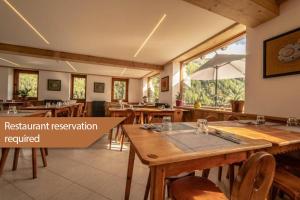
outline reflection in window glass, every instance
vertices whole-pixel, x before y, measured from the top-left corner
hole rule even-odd
[[[159,95],[160,81],[159,75],[155,75],[157,76],[150,77],[149,80],[148,93],[149,101],[151,102],[155,102],[159,99]]]
[[[74,76],[73,79],[73,99],[85,99],[86,87],[86,78],[84,77],[78,77]]]
[[[28,94],[27,97],[37,97],[38,85],[38,74],[28,73],[19,73],[18,92],[19,90],[20,95],[24,94],[24,93]]]
[[[127,85],[126,87],[127,82],[122,80],[118,81],[116,80],[114,81],[113,82],[113,86],[114,88],[113,93],[114,91],[113,98],[115,100],[126,100],[126,89]]]

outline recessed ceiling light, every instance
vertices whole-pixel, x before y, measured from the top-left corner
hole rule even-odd
[[[163,22],[167,15],[165,14],[164,14],[153,29],[144,41],[140,47],[134,55],[134,57],[138,57],[137,56],[146,44],[151,37],[159,27],[162,22]]]
[[[2,60],[8,63],[18,66],[20,66],[20,65],[16,63],[6,59],[2,58],[0,58],[0,60]]]
[[[70,68],[72,68],[76,73],[77,71],[77,70],[69,61],[65,61]]]
[[[17,9],[10,3],[9,4],[8,0],[2,0],[20,17],[35,33],[36,33],[45,43],[50,44],[48,40],[32,25]]]

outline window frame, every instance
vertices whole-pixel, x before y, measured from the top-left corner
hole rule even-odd
[[[129,94],[128,95],[129,87],[129,79],[123,78],[112,78],[111,93],[111,101],[113,102],[117,102],[118,100],[119,99],[114,99],[114,82],[117,81],[122,81],[126,82],[126,87],[125,91],[126,91],[125,99],[122,101],[127,102],[128,102],[128,98]]]
[[[36,74],[37,76],[37,96],[35,97],[27,97],[28,100],[38,100],[39,92],[39,71],[36,70],[14,69],[14,71],[13,78],[14,76],[13,83],[13,99],[16,100],[21,100],[22,98],[17,95],[17,91],[19,90],[19,78],[20,74],[24,73],[27,74]]]
[[[82,101],[86,101],[87,89],[87,75],[77,74],[71,74],[71,84],[70,99],[73,100]],[[74,79],[76,78],[84,78],[85,80],[85,95],[84,99],[80,99],[74,98]]]

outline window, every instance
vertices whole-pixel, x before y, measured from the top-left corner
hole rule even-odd
[[[128,79],[112,78],[112,101],[117,101],[119,100],[128,101]]]
[[[38,97],[38,71],[24,70],[17,70],[17,68],[14,72],[14,99],[28,98],[29,99],[37,99]]]
[[[84,75],[74,75],[73,73],[71,80],[71,98],[75,100],[85,100],[86,98],[86,76]]]
[[[160,78],[159,74],[153,76],[148,78],[148,98],[150,102],[156,102],[159,98],[160,79]]]
[[[245,55],[246,38],[244,37],[225,47],[223,47],[213,52],[206,54],[201,57],[184,64],[182,68],[182,73],[183,79],[182,84],[182,90],[185,104],[194,104],[195,101],[200,101],[202,106],[229,106],[231,100],[244,100],[245,92],[245,58],[244,58],[230,62],[223,63],[215,68],[211,68],[211,70],[204,73],[204,68],[201,67],[206,63],[213,60],[217,56],[223,60],[222,56],[227,57],[224,61],[230,57]],[[225,64],[229,64],[229,68],[225,70]]]

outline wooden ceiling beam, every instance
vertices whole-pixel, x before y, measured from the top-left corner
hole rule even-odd
[[[223,16],[250,27],[255,27],[279,15],[279,1],[281,4],[281,1],[271,0],[182,0],[190,3],[215,13]]]
[[[204,41],[183,53],[178,56],[167,63],[164,65],[166,65],[171,62],[181,62],[181,63],[190,61],[200,56],[210,52],[228,44],[234,40],[235,39],[245,34],[246,32],[246,28],[244,25],[236,23],[230,26],[216,34]]]
[[[138,62],[123,60],[110,58],[100,57],[88,55],[73,53],[43,49],[31,47],[15,45],[12,44],[0,43],[0,52],[17,55],[20,55],[41,58],[59,60],[75,62],[92,64],[119,67],[148,70],[155,71],[159,71],[163,70],[163,65],[158,65]]]

